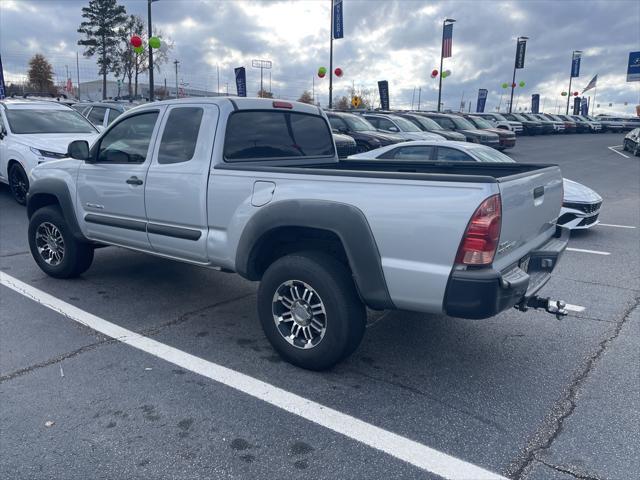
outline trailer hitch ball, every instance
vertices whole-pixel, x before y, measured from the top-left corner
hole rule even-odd
[[[548,313],[555,315],[558,320],[569,314],[566,308],[566,302],[559,300],[555,300],[548,297],[540,297],[535,295],[515,306],[521,311],[526,311],[530,308],[536,309],[543,309]]]

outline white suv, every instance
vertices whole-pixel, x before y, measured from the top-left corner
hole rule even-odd
[[[85,118],[75,110],[58,102],[46,101],[6,99],[0,102],[0,182],[7,183],[16,201],[21,204],[25,204],[29,186],[29,174],[34,167],[44,162],[67,157],[67,145],[73,140],[86,140],[91,144],[98,135],[96,128]]]
[[[501,128],[512,131],[517,134],[523,134],[523,123],[516,121],[510,121],[498,113],[481,112],[477,112],[472,115],[479,116],[488,121],[496,128]]]

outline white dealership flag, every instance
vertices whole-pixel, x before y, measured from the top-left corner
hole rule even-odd
[[[596,87],[598,74],[596,74],[582,92],[583,94],[587,91],[591,89]]]

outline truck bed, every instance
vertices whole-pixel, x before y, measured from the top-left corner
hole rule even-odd
[[[555,166],[551,164],[495,163],[461,162],[450,163],[440,162],[421,162],[366,160],[344,160],[344,161],[316,164],[312,163],[300,164],[280,162],[268,165],[264,162],[228,163],[216,166],[217,169],[232,170],[245,170],[257,172],[289,173],[363,177],[386,178],[413,180],[448,181],[482,183],[493,183],[502,182]]]

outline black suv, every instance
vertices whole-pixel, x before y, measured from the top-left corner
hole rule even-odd
[[[350,113],[328,111],[326,114],[333,130],[339,133],[349,135],[355,140],[357,153],[361,153],[384,146],[405,141],[403,138],[396,135],[376,131],[375,127],[366,120],[362,116]]]
[[[510,121],[514,121],[522,123],[523,127],[523,133],[527,135],[535,135],[544,133],[553,133],[553,127],[547,128],[547,131],[545,132],[542,122],[538,121],[530,120],[521,115],[514,113],[501,113],[501,115]]]

